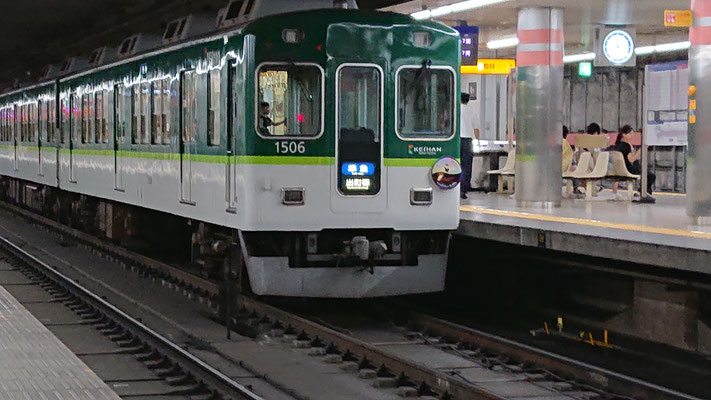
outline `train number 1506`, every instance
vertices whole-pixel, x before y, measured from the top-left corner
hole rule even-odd
[[[305,142],[303,141],[295,142],[297,141],[276,141],[275,144],[277,154],[301,154],[305,153]]]

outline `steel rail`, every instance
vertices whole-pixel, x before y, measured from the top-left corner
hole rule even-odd
[[[516,360],[531,362],[538,367],[566,375],[580,381],[591,385],[602,386],[611,391],[618,394],[646,399],[675,400],[704,400],[699,398],[639,379],[528,345],[482,331],[423,314],[411,313],[411,321],[417,328],[465,343],[469,343]]]
[[[45,263],[4,237],[0,235],[0,247],[26,264],[52,276],[55,281],[65,288],[89,300],[102,311],[107,311],[115,318],[120,320],[122,324],[127,325],[161,346],[163,350],[167,350],[179,360],[190,364],[192,370],[198,370],[202,373],[203,377],[207,376],[213,383],[217,382],[221,389],[229,393],[234,393],[247,400],[262,400],[264,399],[205,362],[182,348],[178,345],[110,303],[72,279],[51,266]]]

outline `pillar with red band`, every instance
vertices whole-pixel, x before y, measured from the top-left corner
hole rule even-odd
[[[563,92],[563,58],[564,46],[563,21],[563,10],[552,8],[526,8],[519,11],[518,24],[518,34],[516,82],[516,145],[515,198],[520,206],[559,206],[561,201],[561,144]]]
[[[687,214],[693,218],[696,223],[707,225],[711,223],[711,87],[708,83],[711,79],[711,0],[691,0],[691,7],[693,22],[689,32],[689,37],[691,46],[689,52],[689,85],[695,87],[694,91],[689,91],[690,100],[694,100],[696,109],[689,109],[686,188],[687,194]]]

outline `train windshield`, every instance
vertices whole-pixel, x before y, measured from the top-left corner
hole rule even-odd
[[[451,70],[439,68],[424,67],[406,67],[399,70],[397,78],[398,102],[397,133],[403,137],[420,138],[443,138],[450,137],[453,133],[454,126],[453,122],[454,112],[454,75]]]
[[[258,88],[259,92],[257,108],[258,112],[257,125],[257,132],[263,136],[295,136],[306,137],[320,135],[322,128],[322,97],[323,75],[322,71],[317,65],[289,64],[264,65],[259,68],[258,79]]]

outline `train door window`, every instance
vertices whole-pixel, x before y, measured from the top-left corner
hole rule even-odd
[[[163,93],[162,100],[163,101],[162,108],[161,122],[162,140],[162,144],[170,144],[170,139],[169,135],[170,129],[171,93],[171,78],[164,78],[162,84],[162,89]]]
[[[141,129],[141,143],[146,144],[151,144],[151,128],[150,124],[151,104],[150,98],[151,92],[150,83],[145,82],[141,84],[141,113],[140,117]]]
[[[81,108],[80,112],[81,124],[81,143],[88,143],[88,123],[87,119],[88,113],[88,97],[86,93],[81,96]]]
[[[47,122],[46,120],[47,128],[46,126],[47,134],[47,141],[50,143],[55,143],[56,137],[56,100],[50,100],[46,102]]]
[[[116,135],[120,143],[124,143],[122,139],[126,137],[128,132],[127,121],[126,114],[128,110],[131,110],[130,104],[132,104],[131,91],[123,85],[120,84],[115,86],[114,92],[116,95],[115,100],[116,114]]]
[[[131,91],[132,99],[131,104],[132,116],[131,131],[132,143],[136,144],[140,142],[140,138],[139,134],[140,130],[140,123],[141,101],[140,90],[139,85],[133,85]]]
[[[81,119],[82,115],[82,109],[81,98],[77,94],[73,94],[71,98],[71,112],[72,116],[71,123],[71,139],[74,143],[78,143],[81,139],[82,123]]]
[[[101,127],[102,126],[103,112],[103,91],[98,91],[94,93],[94,106],[95,110],[94,121],[94,125],[95,129],[94,134],[94,138],[96,143],[101,143],[103,134]]]
[[[86,117],[87,131],[87,143],[96,143],[96,116],[95,93],[91,93],[86,95],[87,99],[87,113]]]
[[[0,141],[4,142],[8,141],[7,136],[7,131],[6,126],[7,120],[6,109],[2,109],[1,111],[0,109]]]
[[[30,142],[37,143],[40,134],[39,129],[40,129],[39,118],[39,103],[33,103],[30,105],[31,113],[31,135]]]
[[[450,138],[454,133],[454,118],[456,114],[454,107],[454,73],[449,69],[424,66],[418,67],[404,67],[398,70],[396,79],[397,85],[396,126],[396,133],[403,138],[418,138],[422,139],[443,138]]]
[[[162,81],[154,81],[152,84],[152,102],[151,125],[151,139],[153,144],[160,144],[162,137],[162,125],[161,120],[163,103],[162,98]]]
[[[209,85],[208,96],[208,144],[212,146],[218,146],[220,143],[220,105],[221,93],[220,89],[221,81],[221,70],[209,70],[208,85]]]
[[[197,100],[195,95],[196,77],[194,71],[186,71],[183,73],[182,92],[182,99],[183,136],[183,140],[186,142],[191,142],[196,137],[197,129],[195,117],[195,113],[197,109],[196,104]]]
[[[60,115],[62,119],[61,124],[61,143],[63,144],[67,141],[71,134],[71,112],[72,108],[71,101],[71,97],[64,97],[60,99],[61,111],[61,115]]]
[[[47,102],[43,101],[39,101],[37,105],[38,109],[38,125],[37,123],[38,131],[38,142],[44,142],[47,136]]]
[[[323,129],[322,124],[323,71],[319,66],[310,64],[292,64],[263,65],[259,68],[258,77],[258,97],[256,125],[258,133],[262,136],[285,136],[314,137],[320,135]]]
[[[338,172],[338,187],[341,193],[348,195],[373,195],[378,193],[380,188],[381,144],[381,136],[382,82],[383,76],[382,71],[379,67],[372,65],[347,65],[339,67],[337,74],[337,96]]]

